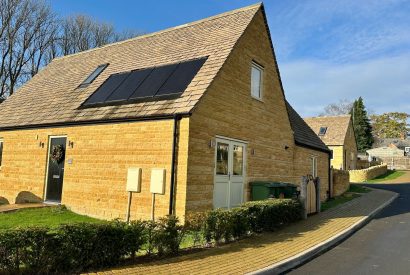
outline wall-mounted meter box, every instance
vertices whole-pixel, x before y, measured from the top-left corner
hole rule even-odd
[[[159,168],[153,168],[151,172],[151,176],[150,191],[151,193],[160,194],[164,194],[165,192],[166,171],[166,169],[160,168]]]
[[[141,192],[141,180],[142,170],[143,169],[134,167],[128,169],[127,180],[126,191],[129,192]]]

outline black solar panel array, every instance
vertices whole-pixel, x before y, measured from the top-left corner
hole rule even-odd
[[[156,67],[115,74],[112,75],[82,104],[87,107],[94,106],[117,104],[125,104],[139,101],[140,100],[157,100],[169,96],[179,96],[186,88],[202,66],[207,58],[202,58],[184,62]]]

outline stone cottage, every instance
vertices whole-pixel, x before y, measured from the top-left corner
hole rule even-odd
[[[349,170],[356,169],[357,157],[357,145],[353,125],[352,120],[350,115],[342,115],[340,116],[326,116],[306,118],[304,120],[313,130],[318,136],[332,151],[332,155],[331,166],[336,169]]]
[[[131,219],[149,218],[152,210],[151,180],[155,171],[161,171],[165,188],[155,196],[155,216],[171,213],[182,217],[188,212],[222,207],[230,208],[250,199],[249,182],[256,180],[270,180],[299,183],[303,175],[311,174],[321,178],[321,199],[326,199],[328,188],[329,160],[330,151],[286,101],[267,23],[263,5],[257,4],[187,24],[71,55],[55,59],[1,105],[0,122],[1,166],[0,171],[0,197],[10,202],[35,200],[64,204],[76,212],[100,218],[125,218],[128,196],[126,189],[130,168],[140,168],[141,191],[134,193],[131,204]]]

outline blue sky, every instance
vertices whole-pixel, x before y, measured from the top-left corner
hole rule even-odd
[[[343,99],[352,99],[362,96],[371,114],[393,111],[401,111],[410,112],[410,0],[312,0],[306,1],[286,0],[272,0],[264,2],[272,37],[287,98],[302,116],[313,116],[319,114],[327,104]],[[51,0],[52,7],[59,15],[87,14],[98,20],[112,23],[118,30],[135,29],[144,32],[151,32],[182,24],[255,3],[258,1],[235,0],[168,1],[96,0]]]

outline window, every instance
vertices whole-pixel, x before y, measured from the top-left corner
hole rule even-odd
[[[317,176],[317,157],[311,157],[312,165],[312,175],[315,179]]]
[[[228,158],[229,148],[229,144],[221,143],[218,142],[217,147],[217,154],[216,173],[218,175],[228,175]]]
[[[263,72],[263,67],[255,63],[252,63],[251,70],[251,96],[257,99],[262,99],[262,92]]]
[[[94,81],[98,76],[108,65],[109,64],[101,64],[103,65],[99,65],[85,80],[81,83],[79,87],[86,87]]]
[[[2,162],[3,148],[3,140],[0,139],[0,168],[2,166]]]
[[[317,135],[321,136],[325,135],[327,130],[327,127],[320,127],[319,134]]]

